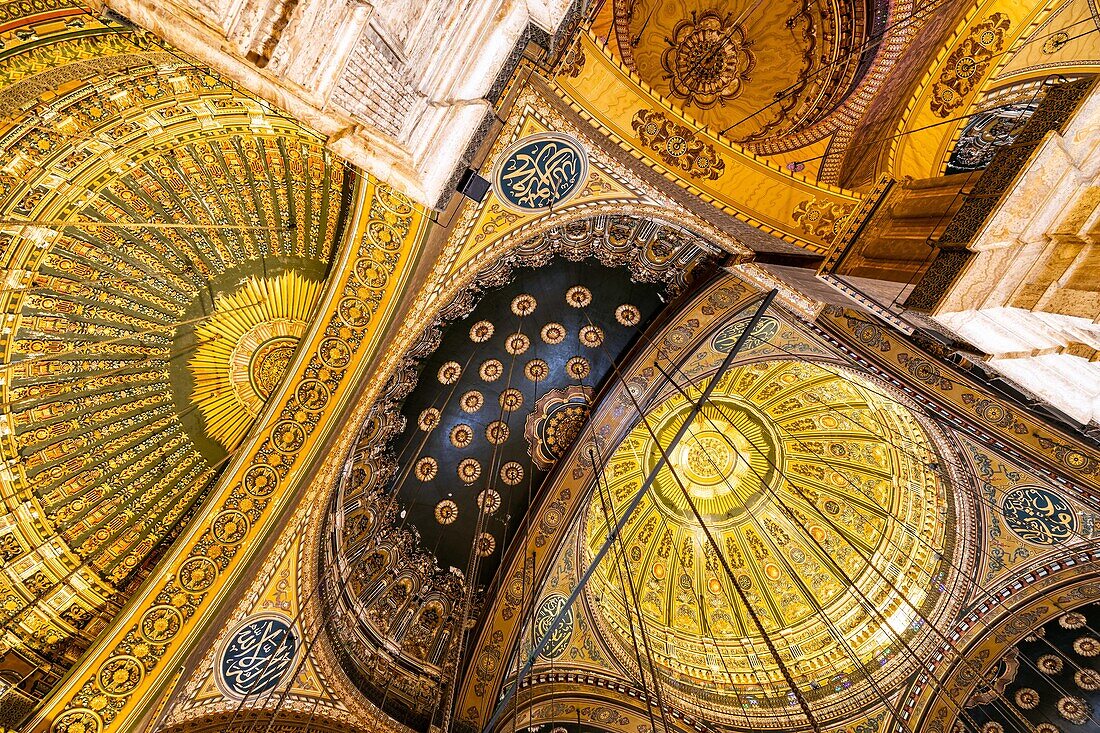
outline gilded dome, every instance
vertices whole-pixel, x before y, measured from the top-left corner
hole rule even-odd
[[[853,53],[862,41],[865,4],[776,2],[752,5],[733,3],[718,6],[697,0],[616,0],[614,4],[615,48],[629,69],[652,89],[701,123],[744,143],[787,135],[815,123],[844,100],[857,78],[859,53]]]
[[[766,640],[771,641],[801,691],[825,719],[879,698],[874,686],[885,688],[912,670],[912,652],[930,637],[922,618],[938,617],[951,600],[946,592],[955,512],[935,468],[939,460],[929,433],[911,410],[862,377],[811,363],[770,360],[736,367],[722,377],[710,400],[668,456],[675,473],[664,467],[623,530],[621,549],[613,547],[588,584],[589,600],[607,641],[619,659],[633,659],[631,620],[636,594],[654,658],[669,694],[688,707],[734,724],[751,716],[782,715],[795,701]],[[629,433],[608,460],[600,490],[587,508],[584,541],[589,560],[661,456],[691,412],[692,402],[680,392],[671,392]],[[693,514],[685,492],[706,521],[740,588],[734,588]],[[636,585],[623,584],[623,554]]]

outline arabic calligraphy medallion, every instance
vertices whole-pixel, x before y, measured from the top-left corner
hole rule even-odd
[[[1076,528],[1076,516],[1074,510],[1064,498],[1044,488],[1033,486],[1023,486],[1015,489],[1005,495],[1002,504],[1003,515],[1005,522],[1014,533],[1027,542],[1043,545],[1052,545],[1064,542],[1071,538]]]
[[[546,597],[539,606],[534,623],[534,635],[536,639],[540,639],[550,631],[547,643],[541,655],[547,659],[553,659],[562,655],[568,647],[572,635],[574,620],[572,608],[565,610],[560,623],[555,626],[554,622],[559,614],[565,609],[567,600],[565,596],[558,594],[553,594]]]
[[[760,319],[743,345],[743,349],[750,350],[756,348],[770,341],[779,332],[779,323],[776,319],[766,316]],[[715,349],[721,352],[729,352],[740,338],[751,319],[751,318],[733,322],[722,328],[713,338],[712,342]]]
[[[284,680],[293,665],[298,649],[298,638],[289,619],[280,614],[266,614],[249,618],[230,635],[219,656],[217,679],[222,692],[231,697],[241,698],[271,691]]]
[[[563,203],[576,194],[585,183],[588,173],[587,155],[578,141],[571,137],[560,133],[541,133],[520,139],[504,150],[494,168],[492,180],[497,193],[507,207],[525,213],[541,213]]]

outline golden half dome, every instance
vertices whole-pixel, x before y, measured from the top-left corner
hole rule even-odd
[[[604,558],[588,586],[592,608],[617,657],[632,659],[631,617],[639,606],[655,661],[670,694],[683,705],[734,723],[749,714],[778,715],[793,702],[788,684],[768,645],[771,641],[799,688],[824,711],[833,699],[847,710],[863,689],[869,702],[879,698],[874,690],[912,670],[909,651],[929,634],[921,619],[946,600],[942,592],[953,512],[943,485],[932,469],[938,460],[929,434],[911,411],[862,378],[811,363],[772,361],[735,367],[722,376],[711,398],[667,457],[672,467],[663,468],[622,532],[622,544]],[[586,515],[585,548],[590,559],[690,414],[697,393],[672,393],[649,412],[612,454]],[[735,588],[695,517],[687,497],[705,520],[740,588]],[[623,584],[627,567],[635,585]]]

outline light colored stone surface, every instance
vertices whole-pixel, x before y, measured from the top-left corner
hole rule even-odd
[[[1037,150],[1031,162],[969,248],[977,253],[942,301],[933,318],[991,356],[988,364],[1081,423],[1100,422],[1100,141],[1100,91],[1086,100],[1063,136],[1053,133]]]
[[[105,0],[105,5],[213,68],[248,91],[328,137],[330,150],[429,206],[436,204],[474,133],[491,107],[485,95],[530,22],[552,34],[569,8],[566,0],[473,0],[469,2],[368,0]]]

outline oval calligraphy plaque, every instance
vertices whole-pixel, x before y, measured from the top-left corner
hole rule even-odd
[[[744,344],[744,350],[750,350],[756,348],[771,340],[779,332],[779,321],[766,315],[759,320]],[[727,353],[731,350],[743,333],[751,318],[736,321],[725,326],[715,334],[712,340],[712,344],[717,351]]]
[[[1005,522],[1014,533],[1027,542],[1043,545],[1053,545],[1068,541],[1073,535],[1076,528],[1076,515],[1070,504],[1061,496],[1044,488],[1033,486],[1021,486],[1007,493],[1002,500],[1002,512]]]
[[[584,185],[588,174],[588,159],[583,147],[572,137],[558,133],[541,133],[520,139],[504,150],[494,168],[492,178],[497,194],[507,207],[526,213],[542,213],[568,200]]]
[[[536,638],[540,638],[552,629],[545,647],[541,656],[548,659],[553,659],[562,655],[567,649],[572,636],[574,621],[572,608],[565,610],[560,623],[555,626],[554,622],[557,617],[565,608],[567,600],[565,596],[558,594],[551,594],[544,599],[537,610],[534,625],[534,633]]]
[[[292,669],[299,648],[298,638],[289,619],[281,614],[266,614],[248,618],[231,633],[218,655],[217,680],[219,688],[227,696],[241,698],[271,691],[280,684]]]

